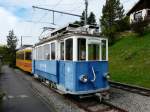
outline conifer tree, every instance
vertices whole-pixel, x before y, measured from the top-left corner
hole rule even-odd
[[[111,44],[113,44],[115,40],[115,35],[117,31],[117,21],[123,19],[124,15],[124,11],[123,7],[120,3],[120,0],[106,0],[106,4],[103,6],[102,13],[103,14],[100,20],[101,26],[101,30],[103,35],[109,38],[110,45]]]
[[[8,35],[7,38],[7,44],[9,55],[10,66],[14,67],[15,65],[15,61],[16,63],[15,59],[16,61],[16,53],[17,41],[17,37],[15,35],[13,30],[10,30]]]
[[[87,24],[90,25],[96,25],[96,21],[95,16],[93,12],[91,12],[87,20]]]
[[[96,25],[96,21],[95,16],[93,12],[92,11],[87,19],[87,25]],[[83,11],[82,14],[81,18],[80,16],[80,21],[75,21],[74,24],[77,24],[81,26],[84,26],[85,16],[85,11]]]
[[[85,16],[85,10],[84,12],[83,10],[82,15],[80,19],[80,25],[83,26],[84,26]]]

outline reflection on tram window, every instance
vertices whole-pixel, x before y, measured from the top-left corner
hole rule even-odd
[[[61,60],[64,60],[64,42],[61,42],[60,47],[61,53],[60,51],[61,56]]]
[[[44,47],[44,60],[49,60],[50,58],[50,48],[49,44],[46,44]]]
[[[72,60],[73,58],[73,39],[68,39],[67,38],[65,47],[66,51],[65,49],[66,53],[65,55],[66,59],[67,60]]]
[[[86,60],[86,39],[78,39],[78,60]]]
[[[51,59],[54,60],[55,60],[55,43],[51,43]]]
[[[99,44],[89,44],[88,47],[88,60],[100,60],[99,58],[100,56],[100,52],[99,54],[100,49]]]
[[[102,40],[102,60],[106,60],[106,40]]]

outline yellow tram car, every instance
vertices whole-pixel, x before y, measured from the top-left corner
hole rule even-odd
[[[20,48],[16,53],[16,67],[20,68],[21,69],[26,72],[30,72],[31,74],[32,70],[32,46],[24,46]]]

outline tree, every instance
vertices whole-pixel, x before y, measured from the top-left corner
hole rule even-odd
[[[8,55],[9,55],[7,46],[5,45],[1,45],[0,48],[0,54],[1,60],[3,63],[7,63],[8,61],[8,57],[9,59]]]
[[[90,25],[96,25],[96,21],[95,16],[93,12],[91,12],[87,20],[87,24]]]
[[[80,25],[83,26],[84,26],[85,16],[85,10],[84,12],[83,10],[82,15],[80,19]]]
[[[95,16],[93,12],[92,11],[87,19],[87,24],[90,25],[96,25],[96,21]],[[81,26],[84,26],[85,16],[85,11],[83,11],[82,14],[81,18],[80,16],[80,21],[76,21],[72,24],[77,24]]]
[[[117,32],[122,32],[128,30],[130,30],[130,26],[129,17],[127,16],[122,19],[117,21],[116,20],[117,28]]]
[[[117,31],[117,22],[115,21],[118,21],[122,19],[123,19],[124,15],[124,11],[123,7],[120,3],[120,0],[106,0],[106,4],[103,7],[102,12],[103,14],[100,20],[101,26],[101,30],[103,35],[109,38],[109,43],[112,44],[114,43],[115,39],[115,35]]]
[[[10,66],[15,67],[16,59],[16,53],[17,41],[17,37],[15,35],[13,30],[10,30],[8,35],[7,38],[7,44],[9,55],[9,60]]]

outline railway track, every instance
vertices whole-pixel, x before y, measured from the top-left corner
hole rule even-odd
[[[124,84],[117,82],[109,81],[111,87],[115,88],[120,89],[134,93],[139,94],[141,95],[150,97],[150,89],[145,88],[136,86],[128,85],[129,84]]]
[[[94,96],[89,97],[81,98],[75,96],[69,95],[64,95],[64,97],[72,102],[80,108],[84,110],[86,112],[128,112],[128,111],[114,105],[108,102],[102,101],[100,104],[98,97]],[[50,86],[44,82],[41,83],[41,84],[49,88],[57,94],[59,94],[57,90],[53,88],[50,88]],[[37,80],[35,80],[39,82],[41,81]]]
[[[112,104],[108,102],[103,101],[100,103],[97,99],[97,98],[93,96],[94,97],[90,97],[85,99],[86,98],[82,99],[80,99],[76,100],[78,99],[68,98],[80,108],[87,112],[129,112],[125,110],[116,106],[115,106]]]

